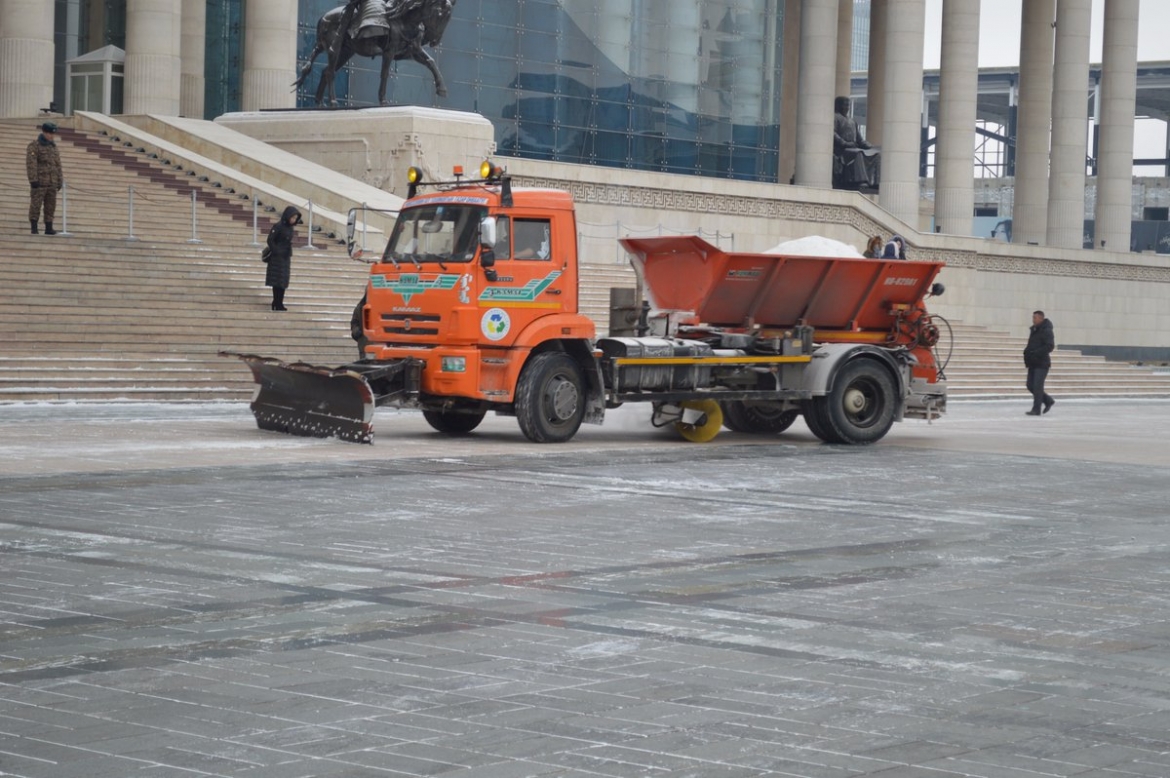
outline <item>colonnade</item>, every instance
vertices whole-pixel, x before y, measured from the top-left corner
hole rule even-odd
[[[127,0],[124,112],[130,114],[182,115],[202,118],[204,98],[204,53],[206,0]],[[0,0],[0,117],[35,116],[53,100],[54,3],[49,0]],[[297,0],[249,0],[246,7],[241,109],[295,108],[295,95],[289,87],[296,76]]]
[[[1022,4],[1013,240],[1072,249],[1082,246],[1089,94],[1089,40],[1092,0],[1028,0]],[[883,148],[879,204],[902,220],[917,226],[920,194],[920,157],[926,114],[922,89],[925,0],[871,0],[866,130],[868,141]],[[782,135],[779,178],[800,185],[826,187],[831,184],[833,96],[848,95],[853,0],[785,0],[785,61],[781,127],[797,129]],[[944,0],[936,154],[935,225],[939,232],[970,235],[974,208],[974,155],[977,97],[980,0]],[[1099,246],[1124,251],[1129,248],[1139,0],[1104,0],[1104,44],[1099,104],[1098,193],[1095,205]]]
[[[1064,247],[1080,247],[1084,210],[1089,41],[1092,0],[1028,0],[1022,4],[1013,238],[1017,241]],[[779,181],[826,188],[832,184],[833,97],[849,93],[854,0],[779,0],[784,20],[780,118]],[[871,0],[866,138],[883,149],[879,205],[912,225],[918,225],[921,147],[926,109],[922,91],[925,0]],[[124,113],[202,116],[206,0],[127,0]],[[944,233],[970,234],[973,213],[980,0],[944,0],[936,160],[936,228]],[[1105,0],[1104,53],[1097,116],[1099,129],[1097,235],[1110,248],[1128,250],[1139,0]],[[0,116],[33,116],[49,105],[53,90],[54,4],[49,0],[0,0]],[[298,0],[249,0],[246,6],[241,106],[244,111],[296,107],[290,85],[296,74]]]

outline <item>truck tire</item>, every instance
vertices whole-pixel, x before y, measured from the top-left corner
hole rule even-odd
[[[837,436],[827,427],[827,422],[823,420],[827,413],[828,397],[818,397],[802,401],[802,412],[806,424],[815,437],[826,443],[840,443],[844,441]]]
[[[562,352],[544,352],[534,356],[524,368],[517,383],[514,406],[517,419],[522,432],[529,440],[539,443],[567,442],[576,434],[584,418],[585,402],[584,380],[579,367],[572,357]]]
[[[800,414],[797,410],[784,408],[778,403],[759,401],[727,401],[722,404],[724,426],[733,431],[752,434],[780,434],[789,428]]]
[[[437,431],[450,435],[461,435],[469,433],[479,426],[486,414],[486,410],[472,412],[436,411],[423,411],[424,418],[430,426]]]
[[[843,443],[854,444],[866,444],[876,442],[886,435],[895,420],[896,389],[894,380],[887,369],[873,361],[866,359],[858,359],[845,364],[834,378],[832,389],[826,398],[817,398],[820,411],[816,419],[825,431]]]

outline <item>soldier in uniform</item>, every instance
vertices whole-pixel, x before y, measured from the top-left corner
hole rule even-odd
[[[31,190],[30,195],[29,222],[32,234],[38,234],[38,220],[43,209],[46,235],[54,235],[53,222],[56,206],[56,194],[63,186],[63,177],[59,153],[54,137],[58,126],[51,122],[46,122],[41,125],[41,132],[37,139],[28,144],[26,155],[26,168]]]

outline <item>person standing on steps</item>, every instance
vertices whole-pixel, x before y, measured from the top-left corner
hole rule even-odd
[[[291,271],[292,246],[295,226],[301,224],[301,214],[295,206],[288,206],[284,210],[279,221],[272,226],[267,237],[267,246],[270,250],[267,266],[265,284],[272,288],[272,302],[271,307],[273,311],[286,311],[284,304],[284,295],[290,281]]]
[[[27,175],[30,185],[30,203],[29,212],[30,230],[32,234],[38,234],[38,222],[43,207],[45,228],[44,235],[55,235],[53,220],[55,215],[57,191],[61,190],[63,183],[63,176],[59,153],[54,139],[58,128],[56,123],[46,122],[41,125],[41,132],[37,139],[28,144],[26,154]]]
[[[1045,381],[1051,365],[1050,355],[1055,346],[1053,324],[1046,317],[1043,311],[1036,310],[1033,314],[1033,323],[1030,329],[1029,338],[1023,353],[1025,364],[1027,368],[1027,389],[1033,396],[1033,408],[1026,415],[1036,416],[1049,412],[1056,401],[1045,392]]]

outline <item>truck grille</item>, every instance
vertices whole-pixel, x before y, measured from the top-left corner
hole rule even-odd
[[[438,324],[441,320],[441,316],[420,314],[381,314],[382,325],[381,330],[387,334],[413,336],[419,336],[438,335],[439,331]]]

